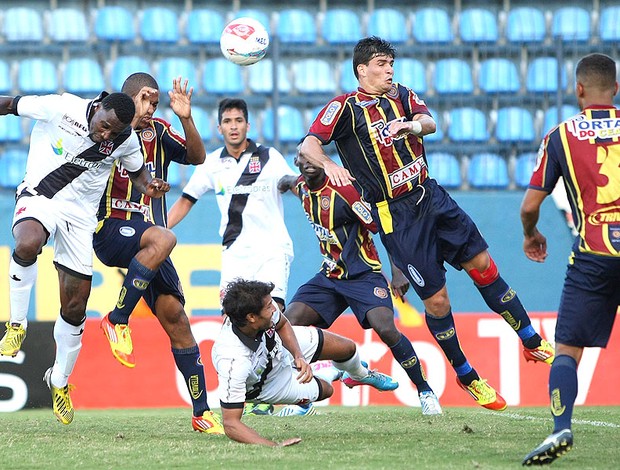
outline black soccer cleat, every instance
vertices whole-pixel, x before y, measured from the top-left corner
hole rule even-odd
[[[549,436],[536,448],[524,458],[522,465],[526,466],[539,465],[541,466],[550,464],[556,459],[571,450],[573,445],[573,435],[570,429],[564,429]]]

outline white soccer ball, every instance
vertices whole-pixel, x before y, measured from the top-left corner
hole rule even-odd
[[[236,64],[245,66],[253,64],[259,61],[265,56],[269,43],[269,36],[267,31],[263,25],[257,20],[247,17],[243,17],[232,20],[225,28],[220,37],[220,46],[222,53],[226,59]]]

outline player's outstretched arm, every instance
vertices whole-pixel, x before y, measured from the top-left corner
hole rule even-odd
[[[16,110],[15,109],[14,96],[0,96],[0,115],[15,114]]]
[[[307,383],[311,381],[313,377],[312,369],[304,357],[292,327],[288,319],[283,315],[281,315],[276,327],[277,332],[281,339],[284,347],[290,352],[294,359],[294,366],[298,371],[297,380],[301,383]]]
[[[278,182],[277,187],[280,193],[284,193],[290,190],[292,192],[297,195],[296,187],[297,177],[290,175],[284,175]]]
[[[274,447],[290,446],[301,442],[301,438],[290,438],[279,443],[262,437],[252,428],[244,424],[241,420],[243,412],[242,408],[234,409],[222,408],[223,425],[226,435],[233,440],[241,443],[262,445]]]
[[[167,217],[168,223],[167,227],[172,228],[178,224],[189,212],[195,203],[184,197],[182,195],[173,205],[168,212]]]
[[[308,135],[304,140],[300,146],[299,153],[313,165],[323,169],[332,183],[339,187],[351,184],[355,179],[348,170],[340,166],[331,159],[324,151],[320,140],[316,137],[312,135]]]

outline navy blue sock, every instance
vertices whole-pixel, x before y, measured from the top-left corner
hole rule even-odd
[[[476,286],[489,308],[503,317],[506,322],[516,331],[525,346],[531,349],[538,347],[542,338],[535,331],[531,325],[531,322],[527,313],[514,290],[512,290],[500,275],[495,281],[486,286]]]
[[[479,378],[477,374],[467,360],[461,348],[457,335],[453,316],[450,310],[446,316],[440,318],[432,317],[425,311],[425,318],[427,326],[452,366],[463,383],[468,385],[471,381]]]
[[[411,343],[402,333],[399,342],[390,348],[394,357],[405,371],[411,380],[416,386],[419,392],[430,391],[432,390],[428,383],[423,369],[419,359],[415,352]]]
[[[188,389],[192,403],[193,415],[199,417],[203,415],[205,411],[210,410],[207,401],[207,395],[203,364],[201,360],[199,347],[196,345],[192,347],[184,349],[172,349],[173,356],[177,367],[184,377],[186,385]]]
[[[149,269],[133,258],[130,262],[126,276],[121,289],[117,303],[114,309],[109,315],[109,319],[112,324],[128,324],[130,316],[136,305],[151,281],[155,276],[157,272]]]
[[[550,406],[554,421],[554,433],[566,429],[570,429],[574,404],[577,396],[578,388],[577,365],[575,359],[567,355],[560,355],[555,357],[551,367],[549,383]]]

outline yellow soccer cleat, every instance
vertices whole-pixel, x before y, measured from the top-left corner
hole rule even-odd
[[[532,349],[524,348],[523,351],[523,355],[527,361],[539,362],[543,362],[551,365],[555,357],[555,353],[554,348],[550,343],[543,339],[542,338],[541,344],[536,348]]]
[[[52,396],[53,412],[59,422],[66,425],[70,424],[73,420],[74,416],[74,410],[70,396],[70,392],[74,387],[70,384],[60,388],[55,387],[51,382],[51,378],[52,368],[49,368],[44,375],[44,380],[51,392]]]
[[[109,314],[104,316],[100,324],[100,327],[108,340],[111,348],[112,353],[117,360],[123,365],[129,368],[135,368],[135,360],[133,352],[133,347],[130,333],[132,333],[128,325],[118,324],[114,325],[109,320]]]
[[[215,414],[211,411],[205,411],[201,417],[192,416],[192,426],[194,430],[203,433],[221,435],[225,434],[221,421],[219,416]]]
[[[485,379],[480,379],[472,381],[469,385],[463,385],[457,376],[456,382],[459,386],[470,394],[478,404],[487,409],[498,411],[502,411],[506,409],[507,405],[504,399],[489,385]]]
[[[10,324],[12,323],[6,322],[6,331],[0,342],[0,355],[5,356],[10,356],[15,357],[20,350],[26,335],[26,331],[21,324],[17,323]]]

